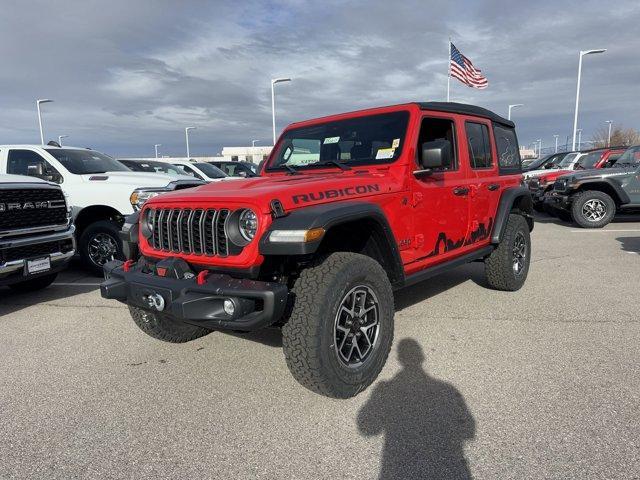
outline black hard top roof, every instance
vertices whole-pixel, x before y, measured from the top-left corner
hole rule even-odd
[[[419,107],[424,110],[432,110],[479,116],[485,118],[512,128],[515,128],[515,124],[511,121],[506,119],[487,109],[478,106],[452,102],[418,102]]]

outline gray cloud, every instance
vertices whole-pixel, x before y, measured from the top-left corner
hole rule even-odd
[[[640,7],[635,1],[622,1],[606,7],[600,2],[455,2],[352,2],[254,1],[244,2],[94,1],[79,2],[6,2],[0,21],[0,51],[4,60],[0,73],[0,143],[33,142],[38,138],[34,99],[46,97],[56,99],[44,109],[47,138],[69,133],[69,143],[92,146],[116,155],[152,154],[154,143],[162,143],[165,154],[183,153],[183,127],[190,123],[200,127],[192,136],[192,151],[197,154],[216,153],[222,145],[247,144],[252,138],[270,143],[270,77],[286,75],[295,79],[291,84],[278,85],[278,127],[292,121],[354,109],[415,100],[442,100],[446,92],[447,36],[489,76],[490,88],[478,92],[453,81],[453,100],[480,104],[505,115],[508,103],[526,104],[514,112],[523,145],[541,137],[548,146],[557,132],[563,139],[571,131],[578,53],[579,49],[608,48],[607,54],[585,58],[580,123],[586,138],[608,119],[640,128],[640,114],[636,106],[640,76],[638,27]]]

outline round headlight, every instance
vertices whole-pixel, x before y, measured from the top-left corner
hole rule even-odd
[[[249,242],[255,237],[257,231],[258,223],[257,214],[256,216],[255,212],[249,209],[244,209],[240,214],[238,218],[238,224],[239,230],[243,238]]]

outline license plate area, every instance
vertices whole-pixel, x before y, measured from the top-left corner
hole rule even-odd
[[[33,275],[45,272],[51,270],[51,261],[49,256],[44,256],[46,257],[41,257],[30,259],[25,260],[24,274],[27,276]]]

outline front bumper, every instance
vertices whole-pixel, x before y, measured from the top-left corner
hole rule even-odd
[[[64,231],[41,235],[25,236],[0,239],[0,285],[7,285],[58,272],[65,268],[75,253],[74,226],[71,226]],[[41,273],[26,275],[25,270],[25,264],[27,260],[49,256],[51,268]]]
[[[209,274],[202,284],[198,284],[197,277],[185,278],[174,278],[162,277],[148,271],[142,262],[129,266],[126,272],[124,261],[111,261],[104,266],[105,280],[100,287],[103,298],[118,300],[129,305],[164,314],[175,320],[211,329],[222,329],[244,331],[250,331],[265,327],[279,320],[284,313],[288,295],[287,287],[279,283],[239,279],[223,274]],[[226,299],[233,302],[236,311],[231,315],[225,312],[223,304]]]
[[[555,208],[566,209],[570,209],[571,205],[571,198],[569,195],[565,194],[553,190],[544,196],[544,203],[550,206]]]

